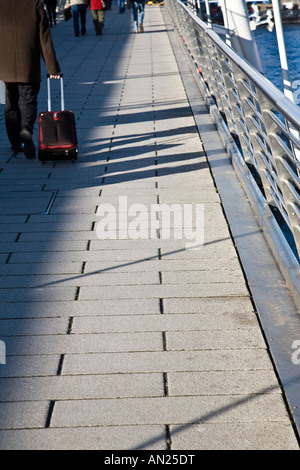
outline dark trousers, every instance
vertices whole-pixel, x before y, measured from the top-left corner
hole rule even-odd
[[[52,26],[54,23],[56,26],[56,11],[57,1],[55,0],[47,0],[49,1],[45,2],[47,12],[50,26]]]
[[[99,35],[103,32],[102,31],[104,24],[104,14],[105,16],[104,10],[92,10],[93,21],[95,29],[97,35]]]
[[[24,127],[32,133],[37,116],[37,98],[40,87],[40,83],[5,83],[6,87],[6,102],[4,110],[4,115],[8,139],[13,145],[17,145],[21,142],[20,137],[20,132]]]
[[[75,36],[79,36],[80,30],[80,25],[81,27],[81,34],[85,36],[86,30],[86,13],[87,9],[86,5],[80,4],[76,5],[71,5],[72,10],[73,20],[74,30]]]

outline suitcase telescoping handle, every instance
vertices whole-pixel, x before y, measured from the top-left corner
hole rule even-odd
[[[64,89],[63,80],[63,76],[61,73],[59,81],[60,80],[61,98],[61,109],[63,112],[65,108],[64,103]],[[48,99],[48,111],[51,111],[51,95],[50,76],[48,73],[47,77],[47,81]]]

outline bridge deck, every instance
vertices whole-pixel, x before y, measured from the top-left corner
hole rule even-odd
[[[172,32],[168,34],[162,6],[147,5],[144,34],[133,34],[131,11],[120,14],[114,5],[106,14],[104,34],[96,38],[88,11],[88,35],[75,39],[71,22],[60,22],[52,31],[57,53],[64,74],[66,106],[76,114],[79,145],[78,162],[44,163],[28,160],[21,154],[11,155],[2,119],[0,138],[0,190],[1,194],[0,233],[1,310],[0,337],[6,364],[0,364],[0,449],[181,449],[299,449],[290,414],[297,412],[281,387],[285,380],[291,386],[290,376],[299,374],[299,367],[292,363],[292,342],[300,339],[296,308],[285,287],[228,160],[189,67]],[[271,347],[276,351],[285,339],[281,336],[289,326],[294,328],[285,345],[285,376],[279,380]],[[165,216],[175,203],[178,217],[193,213],[193,223],[168,227]],[[39,100],[40,111],[46,109],[46,84],[43,80]],[[107,209],[105,227],[99,224],[102,209]],[[196,238],[196,249],[186,249],[191,236]],[[54,107],[59,105],[59,91],[53,89]],[[284,311],[288,321],[281,321]]]

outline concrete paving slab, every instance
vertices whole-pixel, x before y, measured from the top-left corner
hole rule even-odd
[[[203,313],[202,315],[188,314],[184,315],[178,314],[163,315],[159,314],[155,315],[132,315],[129,319],[128,315],[124,316],[114,316],[112,319],[111,316],[91,316],[87,319],[86,317],[73,317],[72,328],[72,333],[76,334],[89,333],[119,332],[138,331],[185,331],[230,330],[242,328],[251,330],[251,327],[256,327],[256,319],[254,313],[245,314],[241,315],[238,320],[237,315],[226,315],[217,313],[214,315]],[[3,320],[5,326],[7,320]]]
[[[38,336],[6,337],[5,342],[7,350],[13,351],[14,355],[63,354],[93,353],[106,352],[139,351],[158,351],[163,349],[163,340],[161,332],[133,332],[129,333],[110,333],[98,335],[90,334],[70,335],[72,334],[58,335],[48,335],[47,339],[43,335]]]
[[[160,304],[159,299],[139,299],[138,303],[135,299],[108,299],[81,301],[79,300],[56,300],[54,299],[50,302],[40,300],[33,303],[20,300],[16,302],[5,302],[1,304],[1,311],[3,318],[23,318],[66,317],[83,316],[85,317],[97,315],[118,315],[155,314],[160,313]]]
[[[166,447],[167,437],[167,433],[164,426],[155,426],[147,425],[145,426],[103,426],[94,428],[86,427],[70,429],[70,427],[66,433],[66,429],[43,429],[39,430],[31,429],[0,432],[0,448],[17,450],[24,449],[33,450],[37,449],[44,450],[51,450],[54,448],[60,450],[68,450],[71,448],[75,450],[99,450],[108,449],[121,451],[125,449],[130,450],[139,449],[164,451]]]
[[[270,388],[270,393],[280,394],[280,388],[274,371],[259,370],[253,371],[230,371],[211,372],[168,373],[168,378],[169,392],[171,396],[180,396],[184,393],[190,396],[199,395],[226,395],[230,394],[235,395],[241,395],[254,393],[260,383],[261,390],[266,386]]]
[[[30,355],[12,355],[13,351],[7,348],[7,357],[6,364],[0,368],[0,378],[21,377],[31,377],[56,376],[60,359],[60,354],[48,355],[39,354],[38,356]],[[2,381],[3,389],[3,393],[5,396],[4,402],[9,401],[9,392],[5,392],[6,388],[6,382]]]
[[[179,450],[188,448],[195,451],[200,448],[204,450],[225,450],[229,448],[233,450],[237,450],[241,449],[247,450],[251,450],[255,449],[263,451],[274,450],[299,450],[291,442],[292,435],[291,430],[287,425],[275,422],[276,423],[249,423],[246,427],[242,424],[237,423],[225,423],[227,425],[207,423],[199,423],[185,428],[181,427],[171,426],[171,432],[174,437],[173,445],[175,450]]]
[[[159,284],[159,276],[157,272],[149,272],[147,273],[138,273],[134,274],[130,273],[103,273],[99,274],[93,273],[86,273],[63,275],[46,275],[33,274],[26,276],[22,275],[0,276],[1,289],[10,288],[14,289],[19,288],[42,288],[56,286],[70,287],[71,286],[95,286],[99,287],[104,286],[127,285],[125,286],[138,285],[152,285]]]
[[[39,240],[41,241],[33,243],[31,242],[14,242],[0,243],[0,251],[7,250],[10,252],[32,252],[30,253],[40,252],[44,253],[46,251],[63,251],[61,252],[70,251],[82,251],[86,249],[86,240],[67,241],[57,241],[49,242]]]
[[[102,399],[118,397],[142,397],[161,396],[163,393],[163,378],[161,374],[145,374],[103,375],[95,376],[91,375],[77,376],[43,377],[37,377],[2,379],[0,377],[0,390],[5,390],[5,394],[0,392],[0,397],[1,401],[5,401],[9,395],[9,401],[34,401],[88,399]],[[1,387],[2,381],[5,381],[5,389]]]
[[[125,353],[123,352],[104,354],[105,353],[82,354],[75,356],[68,354],[65,356],[62,373],[68,375],[77,374],[99,374],[114,373],[157,372],[166,373],[170,372],[201,371],[266,370],[274,370],[267,351],[261,348],[222,350],[217,348],[209,350],[200,350],[156,351],[148,352],[146,351]]]
[[[18,288],[0,289],[0,302],[15,302],[17,298],[18,302],[33,302],[42,300],[46,302],[54,300],[73,300],[76,296],[77,289],[74,287],[66,287],[66,288],[57,286],[59,287],[33,288],[28,289],[24,288]]]
[[[10,402],[12,403],[4,402],[0,403],[1,429],[8,429],[37,428],[44,428],[46,420],[48,409],[48,402],[37,402]]]
[[[35,252],[16,252],[11,254],[10,262],[17,264],[23,262],[27,263],[34,262],[32,263],[39,262],[51,263],[62,262],[72,262],[79,261],[83,262],[94,261],[119,261],[120,263],[129,262],[133,262],[138,263],[142,260],[153,259],[159,259],[159,253],[157,248],[141,250],[124,250],[116,248],[110,251],[107,249],[103,248],[103,250],[96,251],[80,250],[75,251],[71,250],[66,252],[61,251]]]
[[[199,272],[208,270],[212,271],[214,270],[218,271],[222,269],[222,266],[213,259],[201,259],[201,263],[199,260],[190,260],[188,267],[184,261],[175,259],[158,259],[158,256],[156,260],[146,259],[145,260],[141,259],[136,262],[121,264],[113,260],[109,261],[96,262],[86,262],[84,272],[89,273],[104,271],[121,272],[146,271],[171,272],[173,273],[178,271],[185,272],[192,270]],[[240,266],[237,257],[232,259],[226,260],[226,266],[228,271],[240,270]]]
[[[39,263],[35,263],[30,263],[21,263],[20,262],[18,266],[14,266],[14,263],[0,265],[0,275],[3,276],[43,275],[52,274],[78,274],[82,273],[82,263],[48,263],[46,264],[41,262]]]
[[[27,319],[21,319],[19,318],[14,320],[4,319],[6,320],[0,320],[1,337],[22,336],[31,336],[51,334],[64,334],[68,332],[69,318],[49,318]],[[15,312],[18,316],[18,312],[17,308]]]
[[[238,285],[225,283],[221,284],[211,284],[207,283],[202,285],[192,284],[187,285],[175,284],[171,286],[157,284],[153,285],[123,286],[106,286],[105,290],[98,287],[89,287],[83,286],[80,290],[80,299],[82,300],[108,298],[106,299],[117,298],[124,299],[133,297],[137,299],[142,298],[148,298],[201,297],[243,296],[247,295],[247,289],[245,285]]]
[[[288,425],[289,420],[284,403],[280,397],[274,394],[266,394],[257,395],[224,396],[171,397],[151,398],[126,398],[118,400],[74,400],[57,402],[52,417],[52,427],[96,426],[101,423],[105,425],[118,425],[122,424],[129,425],[161,424],[168,423],[173,424],[203,422],[209,420],[214,423],[224,423],[228,422],[239,423],[265,423],[280,422]]]
[[[12,193],[7,192],[7,193],[1,195],[1,200],[3,201],[3,205],[0,210],[1,210],[1,215],[9,214],[10,215],[15,214],[17,215],[38,213],[45,212],[50,201],[51,195],[46,193],[39,192],[34,194],[32,192],[30,193],[23,192],[18,194],[19,193],[10,192]]]
[[[10,232],[8,233],[0,233],[0,242],[12,242],[16,241],[16,240],[19,235],[19,233],[17,232]]]
[[[8,253],[0,253],[0,261],[1,265],[5,263],[8,257]]]

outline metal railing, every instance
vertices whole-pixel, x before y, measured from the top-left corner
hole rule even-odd
[[[245,177],[252,200],[256,206],[255,211],[264,229],[269,225],[270,233],[282,261],[284,257],[284,270],[292,277],[300,298],[300,275],[299,266],[300,244],[300,163],[299,158],[300,143],[299,139],[300,125],[300,109],[258,71],[241,57],[187,6],[178,0],[166,0],[166,5],[175,28],[182,38],[186,49],[198,71],[198,77],[205,94],[209,96],[223,123],[231,142],[235,149],[235,167]],[[282,246],[278,246],[278,237],[281,239]]]

